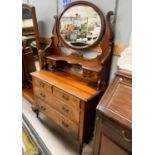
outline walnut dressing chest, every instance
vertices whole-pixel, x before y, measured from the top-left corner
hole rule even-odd
[[[54,121],[59,126],[75,138],[76,138],[82,148],[83,143],[89,141],[93,132],[95,116],[95,109],[108,84],[113,44],[113,35],[111,27],[111,17],[114,13],[110,10],[105,16],[99,8],[93,4],[85,1],[77,1],[68,5],[64,10],[59,17],[55,17],[55,24],[53,30],[53,35],[51,38],[51,44],[44,50],[40,50],[39,54],[41,63],[41,68],[43,70],[32,73],[34,96],[35,104],[32,106],[37,110],[37,115],[41,112]]]

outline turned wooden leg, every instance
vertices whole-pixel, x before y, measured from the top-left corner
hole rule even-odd
[[[39,110],[35,110],[36,114],[36,117],[39,118]]]
[[[36,112],[38,109],[34,103],[32,105],[32,111]]]
[[[83,144],[81,144],[79,148],[79,155],[82,155],[83,148]]]

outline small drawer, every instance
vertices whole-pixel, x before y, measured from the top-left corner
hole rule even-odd
[[[53,87],[53,93],[56,97],[60,99],[64,102],[71,105],[72,106],[76,108],[80,108],[80,99],[67,93],[60,89],[55,87]]]
[[[103,122],[102,128],[103,134],[110,138],[111,140],[116,142],[119,145],[129,152],[132,152],[132,131],[123,126],[122,126],[116,122],[112,121],[109,119],[104,119]]]
[[[60,113],[54,109],[52,108],[48,105],[42,101],[38,99],[37,98],[37,103],[39,110],[45,114],[45,115],[51,119],[58,125],[66,131],[76,138],[78,138],[78,125],[73,122],[65,117]]]
[[[99,79],[99,75],[95,72],[93,72],[85,69],[84,68],[83,73],[84,78],[86,78],[90,80],[95,81]]]
[[[40,88],[41,87],[35,86],[33,87],[34,93],[34,95],[43,100],[46,102],[51,102],[52,98],[52,92],[46,91],[45,90]]]
[[[53,95],[54,96],[51,96],[50,102],[47,102],[47,104],[48,104],[57,110],[62,114],[67,117],[73,121],[77,123],[79,123],[79,121],[80,109],[76,109],[72,106],[70,106],[70,105],[63,102],[61,102],[61,100],[57,98]]]
[[[39,87],[39,88],[49,92],[52,92],[52,86],[45,82],[44,82],[41,80],[33,77],[33,85]]]

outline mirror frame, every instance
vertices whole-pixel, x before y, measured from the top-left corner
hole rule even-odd
[[[57,33],[59,37],[58,39],[60,38],[62,41],[66,46],[72,48],[70,49],[78,50],[82,50],[91,48],[98,44],[101,40],[105,32],[105,19],[104,15],[100,9],[95,5],[89,2],[85,1],[77,1],[73,2],[67,5],[63,11],[60,15],[58,19]],[[71,46],[68,44],[67,43],[62,37],[60,33],[60,24],[61,18],[65,12],[69,9],[74,6],[78,5],[76,6],[81,5],[83,5],[88,6],[94,9],[98,14],[100,18],[101,22],[101,29],[98,39],[92,44],[88,46],[79,48],[76,48],[76,45],[75,47]]]
[[[31,10],[32,16],[33,25],[35,26],[33,26],[34,28],[35,37],[37,48],[38,51],[41,47],[40,43],[40,39],[38,25],[36,15],[35,7],[31,5],[24,3],[22,3],[22,8],[27,8]]]

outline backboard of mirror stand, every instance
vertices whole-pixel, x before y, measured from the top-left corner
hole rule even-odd
[[[53,37],[51,37],[52,42],[50,46],[45,50],[44,55],[44,65],[43,67],[47,70],[59,69],[72,74],[83,79],[84,80],[88,81],[94,85],[98,90],[102,89],[106,87],[108,83],[109,74],[111,58],[111,53],[113,42],[111,27],[110,18],[113,14],[110,10],[105,18],[103,14],[98,7],[93,4],[85,1],[77,1],[68,5],[59,17],[55,17],[55,25],[53,29]],[[91,8],[95,13],[95,18],[97,13],[100,18],[100,28],[98,23],[92,23],[92,25],[96,25],[94,27],[88,24],[90,20],[86,16],[80,14],[75,11],[75,17],[73,13],[68,17],[64,14],[73,7],[76,10],[80,9],[75,7],[82,6],[87,8]],[[95,32],[100,32],[100,33],[93,43],[87,46],[83,45],[84,42],[87,42],[91,30],[101,30]],[[67,22],[71,25],[67,25],[61,23],[62,17],[67,18]],[[87,22],[84,26],[79,22],[74,20],[78,19],[82,22],[87,18]],[[85,32],[85,37],[83,40],[79,37]],[[72,42],[77,42],[79,47],[76,46],[77,44],[71,45]],[[80,48],[78,43],[82,43],[82,46]],[[72,24],[73,23],[78,23],[76,26]],[[70,32],[66,32],[67,29]],[[97,19],[93,19],[94,21]],[[64,39],[68,39],[67,41]],[[86,13],[86,8],[85,11]]]

